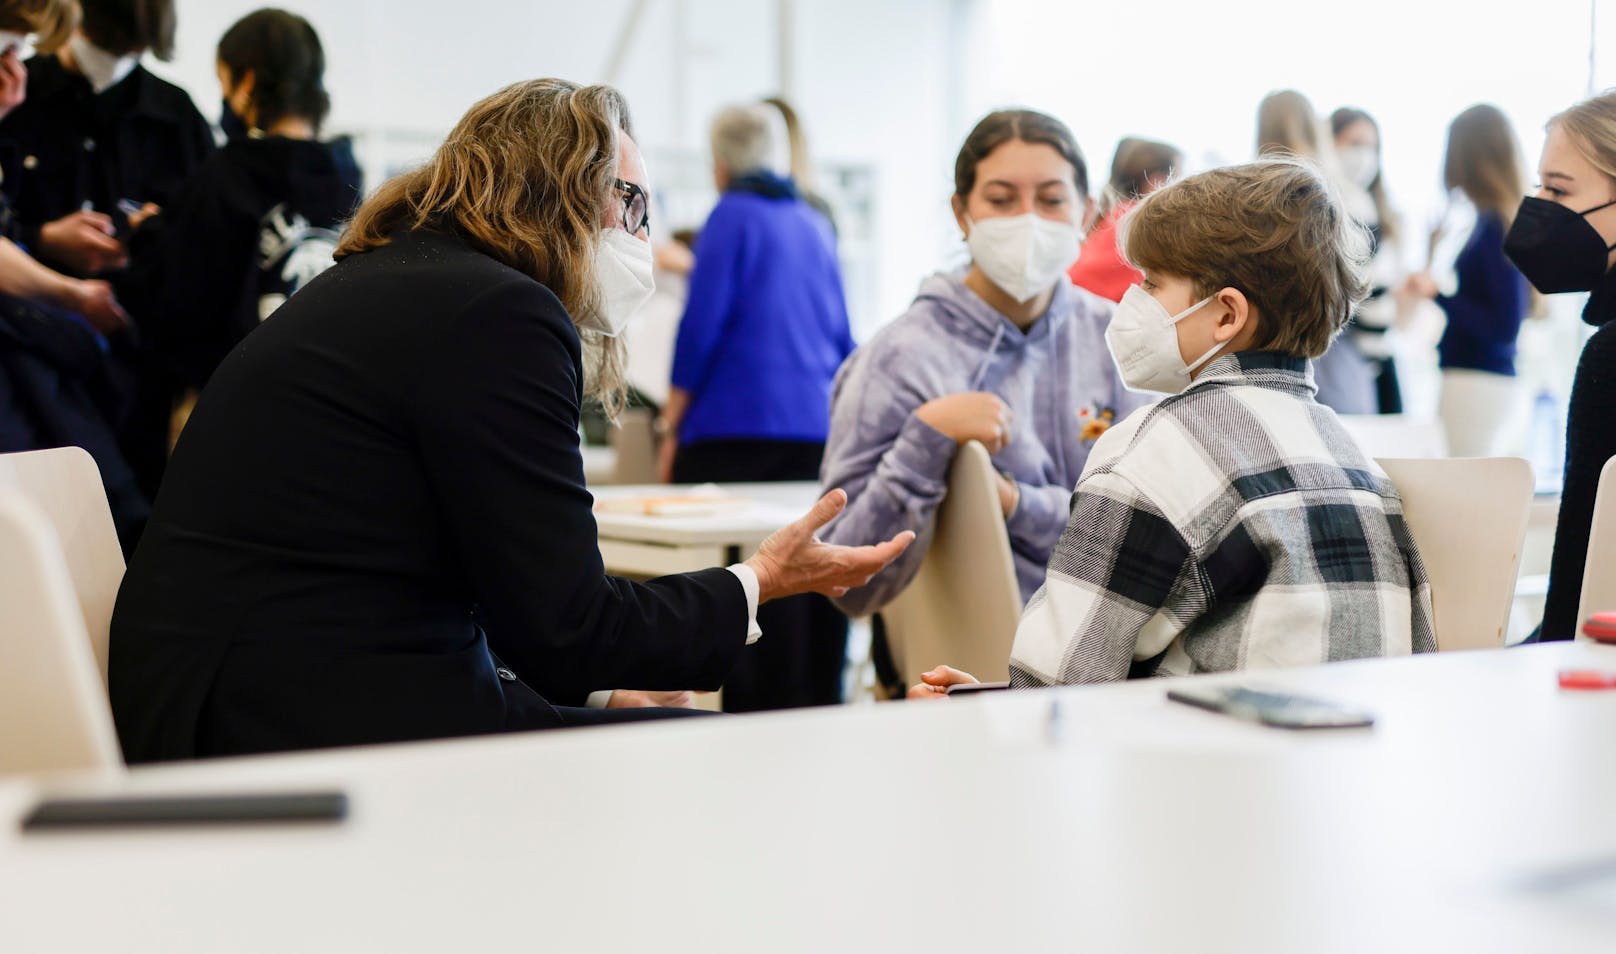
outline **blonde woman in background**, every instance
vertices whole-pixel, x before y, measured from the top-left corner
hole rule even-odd
[[[1538,171],[1540,187],[1522,202],[1504,244],[1507,255],[1541,293],[1590,292],[1582,318],[1596,329],[1586,342],[1574,376],[1568,416],[1565,473],[1541,635],[1542,640],[1570,640],[1576,633],[1593,511],[1602,467],[1616,454],[1616,428],[1610,425],[1611,408],[1616,405],[1616,294],[1616,271],[1612,270],[1616,240],[1616,92],[1608,92],[1568,108],[1550,120]],[[1595,605],[1596,612],[1614,608]]]
[[[1343,194],[1347,191],[1331,137],[1327,136],[1311,102],[1300,92],[1287,89],[1269,93],[1261,102],[1258,109],[1256,150],[1259,157],[1290,156],[1311,160],[1321,168],[1326,178]],[[1350,335],[1338,335],[1324,354],[1311,362],[1317,389],[1317,400],[1341,414],[1371,414],[1378,410],[1374,370],[1361,353]]]
[[[1490,456],[1508,451],[1520,427],[1526,403],[1516,377],[1517,337],[1531,305],[1531,288],[1504,253],[1504,241],[1526,189],[1520,145],[1506,117],[1497,107],[1484,104],[1466,109],[1450,124],[1443,182],[1452,193],[1461,221],[1469,218],[1467,206],[1475,210],[1468,234],[1439,234],[1436,248],[1458,249],[1448,254],[1433,253],[1433,265],[1443,269],[1443,281],[1424,271],[1409,277],[1404,290],[1409,297],[1433,299],[1446,315],[1447,325],[1438,347],[1442,381],[1439,415],[1446,430],[1450,454],[1457,457]],[[1451,272],[1444,268],[1451,254]]]
[[[784,123],[787,137],[790,175],[804,201],[822,215],[831,225],[834,233],[839,229],[830,203],[819,193],[815,166],[812,160],[805,127],[798,112],[790,102],[782,97],[776,96],[761,100],[764,105],[771,107],[779,113]]]

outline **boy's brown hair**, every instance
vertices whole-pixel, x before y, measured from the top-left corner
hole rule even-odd
[[[1365,273],[1370,248],[1367,232],[1346,213],[1337,194],[1314,163],[1293,158],[1273,158],[1207,171],[1172,184],[1146,197],[1123,221],[1119,234],[1125,257],[1139,270],[1191,279],[1198,300],[1229,286],[1240,290],[1257,310],[1257,327],[1251,347],[1309,358],[1320,357],[1370,290]]]

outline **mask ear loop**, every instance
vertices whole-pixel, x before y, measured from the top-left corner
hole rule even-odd
[[[1186,373],[1191,374],[1211,360],[1228,343],[1216,344],[1196,360],[1186,366]],[[1175,325],[1216,298],[1216,293],[1206,298],[1170,319],[1171,323]]]
[[[1579,216],[1584,218],[1593,213],[1616,205],[1616,199],[1588,209],[1578,213]],[[1607,245],[1607,252],[1616,251],[1616,243]]]

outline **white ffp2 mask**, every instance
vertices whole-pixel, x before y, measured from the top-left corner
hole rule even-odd
[[[1052,286],[1077,259],[1081,240],[1078,228],[1073,223],[1047,219],[1034,212],[1018,216],[993,218],[978,221],[967,220],[969,228],[966,240],[974,262],[992,282],[1018,302],[1024,303]]]
[[[619,335],[654,292],[654,257],[649,242],[641,240],[618,228],[606,229],[596,247],[594,264],[599,296],[598,309],[583,318],[579,325],[611,337]]]
[[[1170,315],[1164,306],[1136,284],[1127,289],[1106,330],[1106,341],[1120,372],[1124,386],[1130,390],[1171,394],[1182,392],[1191,382],[1193,372],[1211,360],[1224,345],[1217,344],[1188,366],[1184,363],[1179,348],[1175,325],[1216,298],[1211,295],[1174,316]]]

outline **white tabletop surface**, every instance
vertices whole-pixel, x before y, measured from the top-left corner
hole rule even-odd
[[[1568,664],[1616,669],[1616,648],[1572,644],[1355,663],[1242,677],[1251,684],[1313,693],[1374,710],[1374,729],[1307,733],[1265,729],[1165,701],[1163,681],[958,699],[343,751],[133,771],[122,785],[144,791],[339,785],[352,795],[352,817],[338,828],[21,836],[15,825],[37,792],[21,782],[0,783],[0,951],[238,952],[535,950],[778,951],[1076,951],[1319,952],[1420,951],[1603,952],[1616,951],[1616,693],[1560,691],[1554,673]],[[1606,875],[1577,888],[1546,888],[1553,874],[1602,863]],[[1060,731],[1049,732],[1051,704],[1058,702]]]
[[[806,482],[728,483],[700,489],[687,485],[613,485],[590,489],[597,500],[676,497],[710,492],[748,502],[743,507],[710,515],[688,516],[662,516],[596,511],[596,519],[600,537],[669,545],[756,544],[781,527],[803,516],[820,496],[817,483]]]

